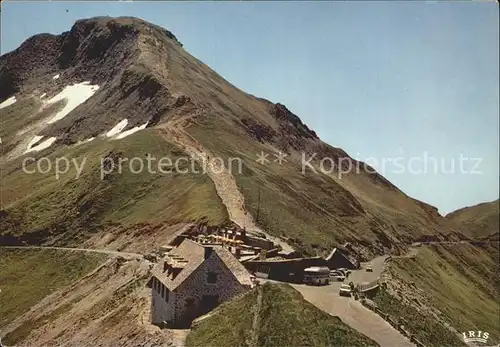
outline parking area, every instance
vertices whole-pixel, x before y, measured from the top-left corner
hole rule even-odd
[[[293,285],[304,297],[308,301],[320,309],[334,316],[338,317],[345,323],[354,329],[374,340],[382,346],[393,347],[393,346],[404,347],[415,346],[410,341],[381,317],[374,312],[368,309],[352,297],[343,297],[338,294],[338,288],[340,288],[340,284],[336,283],[331,285],[321,287],[317,286]]]
[[[374,259],[370,262],[361,264],[361,269],[357,270],[352,270],[348,278],[342,282],[332,282],[328,285],[322,286],[314,286],[302,284],[290,284],[303,295],[305,299],[320,309],[334,316],[338,317],[345,323],[354,329],[374,340],[382,346],[393,347],[393,346],[404,347],[415,346],[410,341],[381,317],[374,312],[368,309],[352,297],[339,296],[340,285],[352,282],[356,284],[377,280],[380,276],[384,268],[384,262],[387,256],[382,256]],[[366,267],[369,263],[374,271],[367,272]],[[260,279],[261,282],[274,281]]]
[[[377,280],[380,276],[384,268],[384,262],[387,256],[381,256],[373,259],[371,262],[361,263],[361,268],[358,270],[352,270],[348,277],[343,281],[336,281],[332,279],[329,285],[321,286],[314,286],[303,284],[293,284],[293,286],[301,291],[312,292],[330,293],[335,294],[338,296],[341,285],[353,282],[355,285],[367,282],[371,282]],[[274,282],[278,282],[272,280],[262,279],[258,280],[263,283],[267,281]],[[372,271],[370,272],[366,270],[367,265],[371,265]]]
[[[348,277],[343,281],[336,281],[332,279],[329,285],[320,287],[322,292],[329,292],[338,294],[342,284],[347,284],[353,282],[355,285],[358,284],[375,281],[379,278],[381,274],[384,269],[385,259],[388,257],[384,255],[373,259],[371,262],[361,263],[361,268],[358,270],[352,270]],[[366,271],[367,265],[371,265],[372,271]],[[297,284],[296,287],[303,287],[301,286],[311,287],[307,285]]]

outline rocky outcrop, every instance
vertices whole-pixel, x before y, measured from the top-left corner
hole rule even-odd
[[[277,103],[271,107],[271,114],[277,119],[281,121],[280,126],[282,131],[288,135],[301,138],[315,139],[319,139],[315,132],[307,127],[300,119],[299,117],[294,114],[283,104]]]
[[[148,126],[153,126],[169,115],[169,111],[183,106],[189,99],[184,100],[173,97],[165,83],[157,73],[152,70],[150,65],[141,60],[141,42],[152,40],[170,41],[173,45],[182,46],[171,32],[136,18],[123,17],[117,18],[98,17],[77,21],[69,31],[57,36],[48,34],[36,35],[27,40],[17,49],[12,52],[0,57],[0,82],[2,86],[0,93],[0,101],[16,94],[20,100],[25,96],[46,94],[45,100],[54,96],[63,90],[66,86],[87,81],[100,87],[95,94],[63,119],[40,130],[38,135],[46,137],[57,137],[57,144],[72,144],[106,132],[124,119],[129,120],[125,130],[148,123]]]

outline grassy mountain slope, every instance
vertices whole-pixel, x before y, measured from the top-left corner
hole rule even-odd
[[[369,167],[351,158],[343,150],[327,145],[295,115],[284,106],[248,94],[236,88],[203,63],[190,55],[170,32],[138,19],[98,17],[79,21],[67,32],[60,35],[38,35],[26,41],[19,49],[0,58],[0,74],[4,88],[2,99],[15,95],[19,102],[0,110],[0,117],[6,115],[11,119],[5,138],[2,171],[5,178],[6,193],[2,206],[2,233],[10,235],[29,234],[28,238],[37,243],[50,239],[61,242],[85,233],[150,221],[161,224],[195,221],[224,224],[228,219],[208,177],[197,175],[178,176],[111,174],[107,180],[99,181],[95,159],[79,180],[70,179],[70,173],[57,182],[47,177],[30,176],[15,170],[23,156],[11,160],[12,153],[21,153],[28,139],[26,134],[13,133],[16,128],[30,129],[29,134],[58,137],[56,143],[42,154],[81,158],[87,153],[94,158],[119,151],[128,157],[148,153],[171,155],[174,159],[182,155],[174,138],[161,141],[151,129],[122,140],[111,141],[99,137],[125,118],[129,120],[125,130],[147,122],[150,129],[178,122],[206,149],[225,159],[236,156],[244,162],[242,173],[232,173],[245,199],[245,207],[265,231],[287,239],[297,248],[309,254],[325,253],[339,243],[351,242],[365,257],[424,238],[457,238],[453,224],[438,214],[435,208],[409,197]],[[101,86],[94,95],[55,124],[44,124],[49,109],[40,109],[40,95],[47,92],[47,99],[60,92],[66,85],[86,81]],[[302,173],[301,155],[315,155],[312,165],[318,170],[324,157],[335,162],[334,170]],[[261,150],[271,154],[281,150],[288,155],[284,164],[261,165],[254,160]],[[94,141],[75,148],[71,145],[95,136]],[[57,73],[62,76],[54,81],[51,76]],[[38,60],[31,57],[35,54],[42,55]],[[339,175],[350,167],[350,173]]]
[[[345,325],[339,318],[330,316],[309,303],[291,286],[266,283],[246,294],[221,305],[206,318],[199,322],[188,336],[186,343],[187,347],[204,346],[251,346],[255,345],[265,347],[292,346],[378,346],[375,342]]]
[[[172,336],[151,325],[149,321],[150,305],[150,293],[146,285],[149,278],[149,267],[147,263],[112,256],[108,257],[100,255],[60,250],[0,250],[0,282],[2,291],[0,295],[0,336],[4,345],[24,347],[41,346],[119,346],[129,347],[170,345]]]
[[[188,131],[206,147],[229,162],[229,158],[240,158],[243,164],[241,171],[236,170],[233,164],[233,174],[240,189],[245,197],[246,207],[254,217],[258,215],[258,223],[270,233],[288,238],[295,247],[311,254],[324,252],[339,243],[348,242],[365,246],[382,253],[384,247],[390,248],[395,244],[412,241],[428,235],[438,238],[440,234],[446,235],[453,231],[446,226],[446,221],[432,211],[424,208],[398,190],[380,182],[373,181],[374,177],[367,173],[350,173],[339,178],[336,171],[330,174],[321,172],[318,163],[314,163],[316,172],[309,169],[302,171],[301,154],[292,150],[281,165],[273,161],[277,149],[248,137],[236,127],[227,126],[223,123],[214,124],[211,117],[194,121]],[[256,162],[257,156],[261,151],[268,153],[270,162],[264,165]]]
[[[26,167],[27,172],[38,171],[31,174],[23,171],[21,158],[7,163],[3,168],[2,195],[2,225],[9,235],[33,244],[48,241],[64,244],[77,244],[92,234],[118,225],[130,227],[144,222],[151,225],[174,224],[180,222],[205,222],[209,224],[219,225],[228,222],[227,213],[216,193],[213,184],[195,162],[180,161],[178,166],[165,166],[163,174],[158,166],[159,158],[168,157],[175,163],[176,159],[185,155],[182,151],[164,140],[153,128],[136,134],[119,141],[97,140],[68,148],[62,148],[48,155],[52,167],[58,158],[67,158],[72,161],[71,168],[57,179],[54,169],[45,174],[39,172],[33,159]],[[76,180],[77,172],[74,162],[83,168],[81,176]],[[104,164],[114,162],[108,168],[111,173],[105,175],[102,159]],[[131,162],[123,161],[120,169],[119,158],[136,159]],[[147,156],[151,158],[151,170],[147,169]],[[46,160],[39,162],[43,169],[48,168]],[[35,156],[40,158],[49,153],[43,151]],[[192,164],[200,173],[195,173],[191,169]],[[139,172],[141,163],[146,167]],[[61,171],[66,167],[61,161]],[[186,169],[191,173],[183,173]]]
[[[204,147],[227,161],[229,157],[241,159],[245,165],[241,173],[232,171],[237,183],[245,198],[245,205],[254,217],[259,214],[258,223],[271,234],[291,238],[291,243],[309,253],[322,253],[337,243],[349,241],[369,247],[378,252],[396,243],[412,241],[424,236],[438,237],[454,233],[449,223],[437,213],[437,209],[408,197],[371,168],[351,158],[343,150],[326,145],[295,115],[283,106],[248,94],[236,88],[207,66],[190,55],[182,47],[166,41],[161,50],[148,50],[140,56],[146,66],[148,61],[158,62],[153,72],[158,80],[162,80],[169,90],[176,90],[178,94],[190,96],[190,106],[180,108],[176,114],[187,119],[185,124],[190,134]],[[360,167],[339,178],[339,168],[332,169],[330,174],[302,172],[301,158],[302,152],[309,156],[316,154],[318,159],[328,158],[344,166]],[[289,155],[283,165],[261,165],[256,162],[257,154],[263,151],[270,154],[269,159],[274,160],[273,154],[281,150]],[[168,78],[157,68],[166,66]],[[257,213],[259,190],[261,202]],[[318,168],[319,164],[316,159],[313,164]]]
[[[479,204],[477,205],[463,208],[455,211],[447,215],[446,217],[460,226],[464,234],[472,238],[480,238],[499,233],[499,223],[500,217],[499,200]]]
[[[51,250],[34,250],[0,249],[0,333],[8,322],[9,323],[17,317],[23,314],[45,297],[53,292],[70,284],[77,279],[91,271],[105,260],[105,256],[97,254],[74,253]],[[2,341],[10,345],[17,342],[27,336],[31,330],[41,322],[32,321],[25,324],[6,336]]]
[[[310,254],[323,254],[339,243],[349,242],[365,256],[404,246],[421,239],[448,240],[460,238],[461,224],[476,223],[490,227],[495,213],[484,213],[487,217],[469,216],[442,218],[433,207],[409,197],[376,172],[351,158],[343,150],[324,143],[295,115],[284,106],[248,94],[236,88],[186,51],[172,33],[139,19],[98,17],[79,21],[67,32],[57,36],[44,34],[29,38],[18,50],[0,57],[0,102],[15,95],[17,102],[0,110],[1,169],[0,244],[24,242],[34,244],[80,245],[90,239],[118,230],[130,249],[137,251],[139,239],[145,251],[158,247],[157,236],[167,231],[171,233],[177,225],[188,222],[227,225],[230,219],[211,179],[200,171],[199,163],[181,162],[175,171],[164,174],[153,164],[153,172],[144,169],[135,174],[129,163],[131,158],[168,157],[172,162],[187,156],[181,145],[163,134],[161,127],[176,124],[184,127],[200,146],[225,159],[240,158],[243,167],[231,170],[238,186],[245,198],[245,208],[266,232],[285,238],[298,249]],[[421,340],[432,345],[457,342],[432,315],[438,310],[445,321],[464,330],[475,324],[493,330],[496,326],[485,321],[494,318],[494,300],[498,299],[498,282],[491,282],[498,248],[466,248],[461,250],[424,248],[416,259],[396,259],[390,269],[395,284],[378,303],[414,321]],[[34,314],[23,315],[19,331],[24,337],[24,325],[30,332],[29,343],[46,342],[138,345],[151,337],[153,343],[163,342],[161,333],[150,334],[147,317],[137,326],[137,317],[145,312],[149,295],[135,286],[146,281],[148,269],[134,262],[124,264],[116,260],[46,305],[40,305]],[[255,328],[253,314],[259,293],[255,291],[221,306],[212,316],[203,321],[187,340],[189,345],[244,345],[250,343],[266,346],[282,345],[375,345],[371,341],[305,302],[300,295],[287,286],[262,286],[262,305],[259,310],[260,323]],[[41,99],[53,97],[68,85],[85,81],[100,85],[97,93],[55,124],[46,123],[67,101],[47,105]],[[43,166],[63,157],[80,164],[85,160],[81,176],[77,179],[74,165],[57,179],[53,170],[45,174],[22,172],[22,160],[32,156]],[[124,119],[128,120],[127,130],[147,122],[147,128],[123,139],[111,140],[102,135]],[[45,151],[22,156],[27,143],[34,135],[53,136],[58,140]],[[302,173],[301,156],[317,155],[306,172]],[[326,157],[337,163],[332,170],[320,171],[321,159]],[[101,177],[101,160],[116,165],[113,172]],[[275,163],[273,152],[286,152],[285,163]],[[260,151],[270,154],[265,165],[255,162]],[[415,300],[427,303],[421,307],[408,300],[415,291]],[[98,247],[110,246],[108,238],[103,237]],[[120,173],[116,167],[121,159],[127,159]],[[487,235],[470,227],[472,235]],[[37,322],[33,334],[29,328],[32,321]],[[31,171],[37,164],[32,161],[26,168]],[[478,308],[468,312],[476,299]],[[77,144],[94,136],[94,141]],[[53,259],[42,259],[44,263],[51,264]]]
[[[449,244],[422,246],[416,256],[408,258],[395,258],[390,264],[387,274],[390,278],[388,291],[381,291],[375,300],[385,311],[395,316],[402,316],[408,321],[409,330],[417,335],[421,341],[432,346],[448,345],[456,345],[457,338],[446,328],[445,322],[460,332],[476,329],[489,332],[493,343],[498,343],[500,336],[500,324],[498,318],[500,314],[499,301],[499,291],[500,287],[498,258],[499,254],[498,244],[493,243],[476,246],[465,243]]]

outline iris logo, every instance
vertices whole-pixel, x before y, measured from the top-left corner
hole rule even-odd
[[[463,337],[465,343],[479,342],[483,343],[487,343],[488,337],[489,339],[489,334],[488,332],[476,331],[467,331],[469,332],[464,332],[462,333]]]

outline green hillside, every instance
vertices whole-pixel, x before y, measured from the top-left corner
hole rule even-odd
[[[175,164],[177,158],[186,157],[185,153],[162,138],[155,129],[151,129],[134,134],[122,140],[116,141],[97,139],[81,145],[62,148],[47,156],[53,166],[57,158],[64,158],[84,165],[79,178],[73,163],[68,171],[57,178],[54,169],[46,173],[37,172],[36,162],[30,162],[25,168],[32,173],[22,172],[22,158],[7,163],[2,168],[2,213],[0,220],[3,226],[0,235],[22,236],[24,240],[37,244],[44,241],[58,238],[59,244],[78,244],[88,236],[114,226],[128,227],[139,223],[160,224],[174,224],[178,222],[202,222],[218,225],[228,222],[227,212],[217,195],[213,183],[207,175],[194,173],[190,166],[199,164],[180,161],[178,167],[163,168],[172,172],[163,173],[158,170],[159,158],[167,157]],[[106,176],[101,168],[108,162],[114,162],[114,171]],[[147,156],[157,159],[151,163],[152,170],[147,169]],[[36,154],[37,159],[43,156],[42,152]],[[124,160],[120,170],[119,159]],[[142,161],[143,170],[139,170]]]
[[[187,338],[186,345],[190,347],[221,346],[257,346],[261,347],[304,346],[379,346],[375,342],[344,324],[339,318],[330,316],[303,299],[300,293],[288,285],[267,283],[248,293],[223,304],[207,317],[196,324]]]
[[[483,203],[474,206],[462,208],[451,213],[445,217],[458,224],[464,234],[476,239],[490,236],[494,234],[498,235],[499,231],[499,223],[500,217],[499,200]]]
[[[492,343],[498,343],[500,339],[500,309],[498,303],[500,299],[499,292],[500,286],[498,260],[499,255],[498,244],[484,244],[480,247],[465,243],[422,246],[415,258],[395,258],[389,266],[389,273],[392,278],[392,291],[381,291],[374,299],[384,311],[394,316],[401,316],[408,321],[409,329],[425,344],[431,346],[445,346],[461,344],[461,340],[448,330],[442,323],[446,322],[459,331],[478,330],[489,332]],[[431,311],[437,314],[430,314]]]
[[[79,252],[75,253],[60,250],[14,249],[0,249],[0,329],[24,313],[46,296],[67,285],[94,269],[106,259],[105,255]],[[30,331],[43,322],[39,321],[27,321],[22,325],[4,338],[4,342],[11,344],[16,342],[28,335]]]

